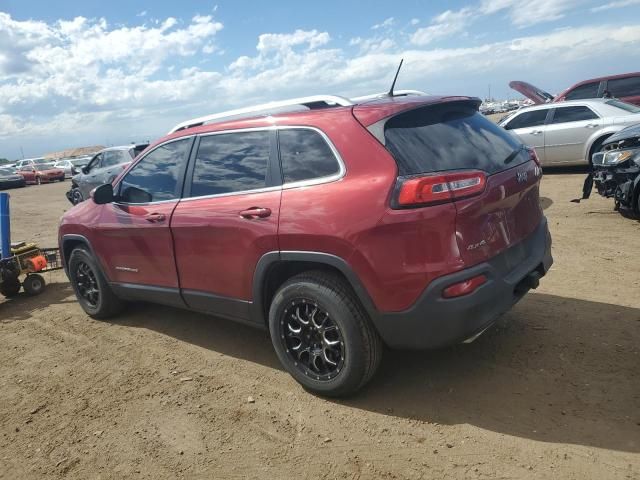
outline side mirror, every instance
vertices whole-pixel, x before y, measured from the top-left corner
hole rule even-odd
[[[88,174],[90,170],[88,166],[89,165],[82,167],[81,171],[83,172],[81,173]]]
[[[94,189],[91,193],[91,196],[95,204],[106,204],[114,202],[114,195],[113,186],[110,184],[103,184]]]

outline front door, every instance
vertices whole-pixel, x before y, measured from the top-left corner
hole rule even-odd
[[[546,162],[550,164],[577,163],[587,163],[588,160],[585,155],[585,146],[588,139],[592,136],[594,132],[602,128],[603,120],[587,106],[559,106],[554,109],[553,115],[545,132],[545,144]]]
[[[265,130],[201,136],[194,164],[187,174],[184,199],[176,207],[171,222],[179,278],[184,300],[192,308],[238,319],[247,319],[249,315],[249,303],[252,299],[252,279],[259,259],[266,253],[278,251],[277,235],[281,193],[279,173],[275,174],[275,133]]]
[[[182,180],[193,138],[184,138],[156,147],[138,161],[121,180],[115,188],[116,202],[104,206],[94,239],[98,244],[96,250],[103,254],[102,262],[111,281],[117,284],[119,288],[135,293],[134,297],[151,297],[159,303],[180,304],[179,286],[170,227],[171,217],[181,195]],[[125,297],[130,295],[119,290]]]

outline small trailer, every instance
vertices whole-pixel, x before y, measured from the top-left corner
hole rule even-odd
[[[61,269],[62,265],[59,248],[41,248],[34,243],[23,242],[11,244],[10,235],[9,194],[0,192],[0,295],[10,298],[18,294],[21,288],[29,295],[38,295],[45,289],[45,281],[41,273]]]

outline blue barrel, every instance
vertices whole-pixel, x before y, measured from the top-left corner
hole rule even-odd
[[[5,258],[11,256],[10,247],[11,243],[10,226],[9,193],[0,193],[0,258]]]

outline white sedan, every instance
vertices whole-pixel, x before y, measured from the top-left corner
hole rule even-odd
[[[535,148],[538,157],[544,166],[589,164],[592,154],[600,150],[602,144],[607,137],[631,125],[640,123],[640,107],[614,99],[598,99],[567,101],[559,103],[549,103],[522,108],[500,121],[499,125],[517,135],[523,143]]]

